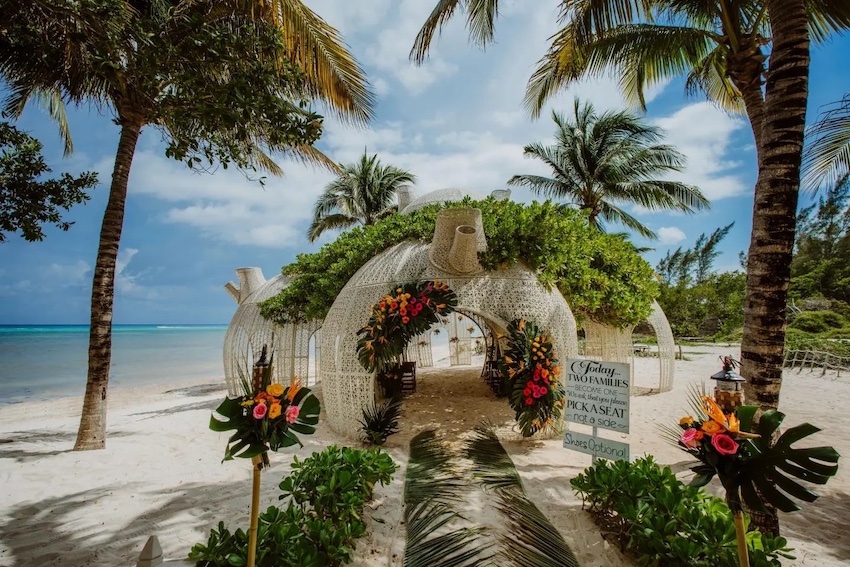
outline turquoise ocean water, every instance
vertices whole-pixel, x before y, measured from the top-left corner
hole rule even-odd
[[[222,349],[226,325],[117,325],[113,327],[113,345],[109,388],[127,388],[204,378],[223,381]],[[85,388],[87,369],[88,325],[70,325],[66,326],[0,326],[0,405],[25,401],[34,395],[69,396],[83,395]]]

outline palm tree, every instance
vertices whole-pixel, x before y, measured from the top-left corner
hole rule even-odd
[[[279,174],[281,169],[260,147],[291,154],[303,160],[327,164],[329,160],[311,145],[321,132],[321,117],[306,109],[307,98],[319,98],[344,119],[361,124],[371,118],[373,98],[361,70],[342,43],[338,33],[298,0],[205,2],[174,0],[170,2],[140,2],[121,0],[92,0],[85,2],[22,2],[7,0],[0,3],[0,75],[11,87],[5,109],[19,114],[28,98],[42,94],[53,102],[91,103],[112,110],[121,131],[106,211],[104,215],[93,280],[87,387],[75,450],[104,448],[116,263],[123,224],[128,178],[141,128],[151,124],[162,130],[169,144],[166,154],[194,166],[217,161]]]
[[[850,92],[842,100],[832,104],[820,114],[818,121],[806,130],[807,144],[803,157],[803,186],[815,191],[822,186],[837,186],[850,172]]]
[[[748,254],[747,285],[742,360],[748,398],[766,409],[777,407],[781,382],[785,327],[785,310],[794,238],[807,93],[810,40],[823,41],[833,32],[850,29],[850,4],[844,0],[750,0],[732,3],[726,0],[694,1],[670,0],[560,0],[563,28],[553,36],[549,52],[541,59],[527,86],[525,105],[537,116],[550,96],[583,76],[606,74],[612,67],[618,71],[622,91],[633,101],[643,105],[645,88],[673,77],[686,76],[686,91],[690,94],[700,93],[728,110],[746,112],[756,143],[759,173],[755,188],[751,242]],[[482,45],[491,41],[499,4],[490,0],[441,0],[430,14],[414,42],[410,57],[417,63],[423,62],[434,35],[459,8],[465,11],[472,41]],[[769,62],[764,48],[769,47]]]
[[[377,154],[370,156],[365,152],[358,163],[342,165],[336,179],[329,183],[317,200],[314,210],[314,219],[308,230],[308,240],[313,243],[325,230],[348,228],[357,224],[370,225],[395,211],[394,203],[397,191],[415,182],[415,176],[409,172],[391,165],[384,166],[377,158]]]
[[[709,203],[697,188],[676,182],[656,179],[656,175],[682,170],[685,157],[670,146],[655,143],[663,136],[660,129],[647,125],[638,117],[627,112],[606,112],[600,115],[589,102],[582,105],[577,98],[574,103],[574,119],[569,120],[553,111],[553,119],[557,127],[555,145],[547,146],[537,143],[525,146],[523,154],[541,160],[553,169],[554,178],[532,175],[515,175],[508,181],[509,185],[524,186],[545,197],[564,199],[586,211],[591,225],[600,228],[600,220],[620,223],[648,238],[658,238],[655,233],[616,204],[635,204],[650,210],[673,209],[690,213],[709,207]]]

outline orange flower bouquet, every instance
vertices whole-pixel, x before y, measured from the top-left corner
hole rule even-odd
[[[297,444],[303,446],[295,433],[308,435],[314,433],[319,417],[320,403],[308,388],[302,387],[298,379],[294,377],[289,386],[271,382],[272,374],[270,365],[257,369],[260,374],[252,382],[242,376],[243,395],[235,398],[227,398],[215,409],[220,418],[214,414],[210,421],[210,429],[221,432],[236,430],[228,440],[223,461],[231,460],[235,457],[250,458],[260,455],[264,456],[268,450],[274,451]]]

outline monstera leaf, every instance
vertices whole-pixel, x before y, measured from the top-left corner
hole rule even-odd
[[[800,507],[791,497],[808,502],[816,500],[818,495],[799,483],[798,480],[824,485],[837,471],[840,454],[833,447],[793,448],[793,444],[819,431],[817,427],[806,423],[787,429],[772,446],[770,442],[786,415],[776,410],[769,410],[760,417],[757,432],[760,438],[743,440],[741,449],[746,453],[743,464],[734,471],[717,471],[730,496],[744,502],[753,509],[763,510],[765,502],[784,512],[798,511]],[[753,406],[744,406],[738,410],[737,415],[741,423],[740,431],[749,431],[757,408]]]
[[[307,435],[314,433],[319,419],[320,403],[308,388],[299,388],[290,405],[299,407],[298,417],[294,423],[286,423],[282,417],[271,426],[267,421],[257,422],[251,418],[246,408],[240,403],[243,398],[227,398],[215,409],[218,415],[211,416],[209,427],[214,431],[220,432],[235,431],[228,440],[223,462],[235,458],[251,458],[270,450],[276,451],[280,448],[296,445],[303,446],[295,433]]]

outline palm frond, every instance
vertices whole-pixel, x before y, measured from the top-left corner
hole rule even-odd
[[[820,43],[826,42],[832,33],[840,33],[850,29],[850,3],[843,0],[806,0],[806,6],[809,19],[809,31],[812,38],[815,42]]]
[[[322,217],[318,219],[314,219],[309,228],[307,235],[310,242],[314,242],[324,232],[329,230],[350,228],[360,222],[357,218],[342,214],[330,214]]]
[[[304,72],[310,94],[324,101],[344,120],[360,124],[370,121],[374,113],[375,96],[370,87],[363,70],[349,51],[339,32],[320,17],[300,0],[272,0],[273,18],[283,31],[288,56]]]
[[[622,209],[606,201],[600,201],[600,216],[607,222],[614,222],[622,224],[646,238],[654,240],[658,238],[657,234],[631,215]]]
[[[517,567],[578,567],[577,559],[563,538],[554,526],[527,497],[521,480],[515,466],[490,426],[475,427],[474,435],[467,444],[467,455],[473,462],[473,475],[480,480],[485,488],[494,491],[498,501],[496,507],[508,521],[508,528],[499,534],[502,564],[506,562]]]
[[[421,65],[427,57],[430,46],[436,31],[441,31],[443,26],[449,21],[460,3],[460,0],[439,0],[437,4],[430,14],[417,34],[410,52],[409,57],[416,65]]]
[[[489,541],[482,537],[487,532],[484,528],[463,526],[464,518],[453,509],[463,500],[468,486],[454,462],[453,457],[434,430],[427,430],[417,435],[411,440],[410,453],[404,492],[405,522],[407,529],[407,538],[404,561],[405,567],[471,567],[489,564],[493,554],[489,550]]]
[[[410,454],[405,484],[404,497],[405,505],[413,505],[428,500],[438,503],[450,505],[463,500],[463,492],[467,486],[450,453],[434,430],[426,430],[416,435],[410,442]]]
[[[819,115],[818,120],[806,131],[806,146],[803,156],[802,171],[802,186],[811,191],[816,191],[825,186],[832,186],[844,175],[850,172],[850,94],[846,94],[841,101],[833,103]]]

